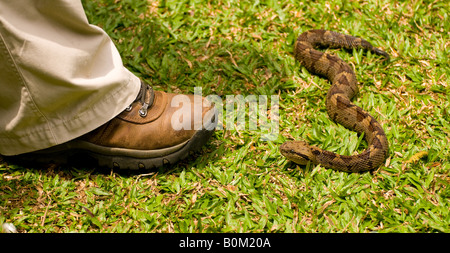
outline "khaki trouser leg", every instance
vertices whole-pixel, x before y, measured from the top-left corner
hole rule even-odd
[[[99,28],[88,24],[81,2],[76,0],[9,0],[0,2],[0,155],[15,155],[42,149],[66,142],[82,135],[100,126],[116,116],[134,100],[139,90],[140,84],[139,79],[123,67],[120,55],[108,36]]]

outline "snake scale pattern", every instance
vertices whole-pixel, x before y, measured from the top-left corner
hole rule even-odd
[[[351,172],[361,172],[378,168],[386,159],[389,148],[388,142],[382,127],[378,121],[361,108],[352,103],[351,100],[358,91],[356,76],[353,70],[348,64],[338,57],[315,49],[316,48],[343,48],[347,49],[360,48],[385,57],[386,61],[390,58],[386,52],[374,47],[370,43],[363,39],[326,30],[310,30],[301,34],[295,43],[294,56],[309,72],[326,77],[332,84],[326,96],[326,107],[328,115],[335,122],[340,124],[349,129],[361,134],[363,133],[368,145],[367,149],[356,155],[347,156],[341,155],[312,146],[303,141],[287,141],[280,146],[280,153],[290,160],[298,164],[305,165],[310,162],[340,171]]]

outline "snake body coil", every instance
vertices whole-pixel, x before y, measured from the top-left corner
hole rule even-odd
[[[350,156],[341,155],[312,146],[303,141],[290,141],[283,143],[280,147],[281,154],[296,163],[305,165],[310,162],[340,171],[353,172],[367,171],[379,167],[385,160],[389,149],[387,139],[382,127],[377,120],[362,109],[351,102],[352,97],[358,92],[356,76],[352,68],[339,57],[313,49],[318,47],[339,48],[361,48],[383,56],[389,60],[389,55],[385,52],[372,46],[369,42],[363,39],[330,31],[320,30],[310,30],[300,35],[295,44],[295,58],[310,72],[324,76],[331,81],[332,85],[327,94],[326,101],[326,106],[329,117],[338,123],[349,129],[363,134],[368,144],[368,148],[359,154]]]

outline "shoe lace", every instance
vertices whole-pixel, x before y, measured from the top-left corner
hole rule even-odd
[[[133,107],[133,103],[140,102],[142,105],[140,109],[139,110],[139,114],[142,118],[147,116],[148,108],[153,104],[154,98],[154,92],[151,86],[141,81],[141,85],[140,90],[136,98],[125,110],[129,112],[130,111],[131,111]],[[149,90],[151,92],[146,92]],[[148,94],[150,95],[148,97],[147,93]]]

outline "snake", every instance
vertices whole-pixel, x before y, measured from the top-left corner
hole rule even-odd
[[[368,147],[359,153],[352,155],[342,155],[313,146],[302,140],[286,141],[280,147],[280,153],[289,160],[297,164],[304,165],[311,163],[339,171],[352,173],[372,170],[381,166],[387,158],[389,146],[385,132],[379,122],[365,110],[350,101],[358,92],[357,81],[355,73],[350,65],[337,56],[317,50],[321,48],[343,48],[348,50],[361,49],[384,57],[384,61],[389,61],[389,55],[384,51],[374,46],[364,39],[328,30],[317,29],[304,32],[298,37],[295,43],[294,53],[295,59],[311,73],[327,78],[332,83],[326,94],[326,108],[328,116],[335,122],[350,130],[364,135]]]

